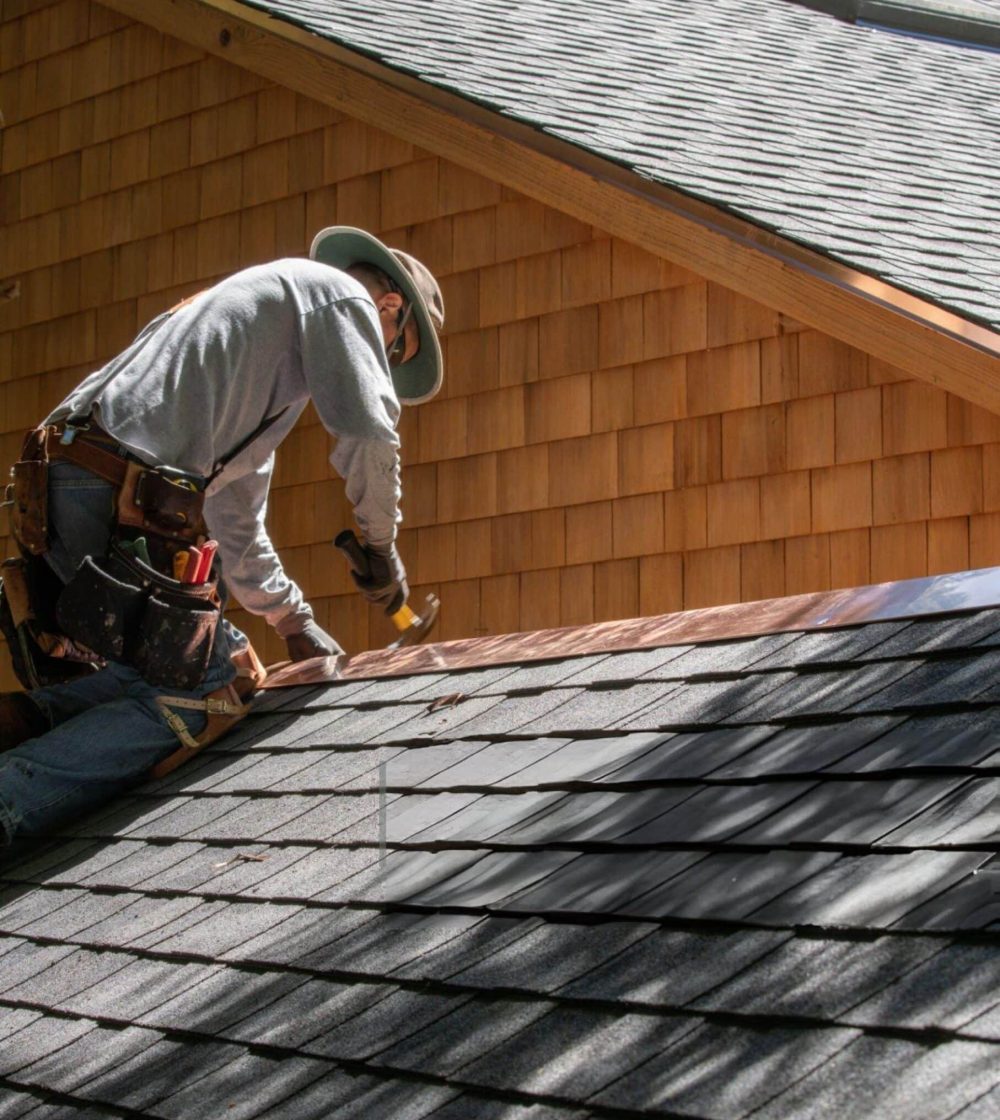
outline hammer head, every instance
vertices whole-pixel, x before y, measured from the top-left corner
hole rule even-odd
[[[440,600],[432,593],[427,596],[424,608],[419,615],[414,615],[408,626],[400,632],[400,637],[386,648],[390,649],[397,649],[419,644],[424,641],[436,623],[440,608]]]

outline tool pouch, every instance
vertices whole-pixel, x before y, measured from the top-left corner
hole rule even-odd
[[[86,557],[58,600],[57,619],[67,634],[106,658],[134,666],[152,685],[187,690],[196,689],[204,678],[212,651],[220,609],[215,580],[196,585],[180,584],[114,545],[105,558]]]
[[[6,488],[5,502],[10,510],[10,524],[12,535],[25,552],[39,557],[48,549],[48,458],[46,450],[45,428],[28,432],[23,445],[21,458],[11,469],[12,482]]]
[[[138,629],[149,593],[141,580],[121,558],[112,553],[105,557],[86,556],[58,599],[55,613],[59,626],[75,640],[81,642],[104,659],[128,663],[133,661]]]
[[[212,651],[219,612],[217,606],[188,594],[157,590],[147,600],[141,625],[135,659],[135,666],[151,684],[186,690],[195,689],[204,678]]]
[[[192,541],[203,528],[202,512],[204,503],[203,492],[173,480],[154,469],[135,462],[129,462],[118,498],[118,519],[120,524],[177,540]]]
[[[99,667],[97,656],[90,650],[79,647],[59,631],[51,606],[63,586],[43,560],[27,555],[5,560],[0,567],[0,630],[5,637],[15,674],[24,688],[31,689],[66,682],[90,673]]]

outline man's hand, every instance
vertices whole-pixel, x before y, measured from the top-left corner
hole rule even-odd
[[[308,620],[301,632],[287,637],[286,644],[290,661],[297,662],[316,657],[341,655],[344,651],[337,642],[329,635],[313,620]]]
[[[388,612],[390,607],[398,608],[406,601],[409,591],[406,579],[406,572],[394,543],[383,545],[365,544],[364,550],[369,562],[371,574],[370,578],[362,578],[355,572],[351,573],[356,584],[368,601],[381,606]]]

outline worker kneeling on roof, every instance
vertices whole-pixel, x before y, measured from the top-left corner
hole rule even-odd
[[[123,353],[83,381],[27,439],[7,493],[20,557],[5,562],[0,618],[19,678],[30,691],[0,696],[0,840],[37,833],[153,772],[164,772],[226,730],[246,712],[245,701],[263,672],[245,637],[221,617],[225,586],[249,612],[263,616],[286,641],[291,660],[341,653],[283,568],[264,527],[275,450],[310,401],[337,444],[330,461],[342,477],[363,534],[371,577],[356,582],[369,601],[388,607],[406,594],[405,571],[395,546],[400,501],[398,419],[401,405],[433,397],[441,385],[443,302],[438,284],[422,263],[357,229],[336,226],[317,234],[308,259],[287,259],[243,270],[153,320]]]

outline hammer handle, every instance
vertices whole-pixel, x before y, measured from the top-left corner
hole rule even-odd
[[[338,534],[333,544],[346,555],[351,568],[360,579],[371,579],[371,569],[368,556],[353,530],[345,529]],[[399,631],[404,631],[419,620],[407,606],[400,591],[386,610]]]
[[[371,579],[371,569],[367,554],[352,529],[345,529],[338,534],[334,540],[334,545],[345,554],[351,568],[361,579]]]

